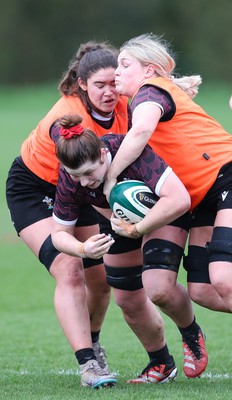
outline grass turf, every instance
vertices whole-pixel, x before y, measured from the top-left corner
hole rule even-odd
[[[138,341],[124,322],[120,312],[112,299],[101,334],[101,341],[107,349],[108,360],[112,370],[118,372],[118,385],[111,389],[102,389],[97,391],[80,387],[76,361],[56,319],[53,303],[54,282],[43,267],[16,235],[10,221],[5,201],[5,181],[7,172],[14,157],[19,154],[21,143],[58,97],[55,85],[46,87],[4,88],[0,91],[1,151],[0,163],[1,177],[0,215],[1,225],[0,231],[1,269],[0,291],[1,295],[0,346],[0,399],[17,400],[95,399],[157,399],[161,400],[169,398],[173,400],[192,399],[201,399],[222,400],[230,398],[232,387],[231,344],[230,337],[231,315],[213,312],[194,305],[197,320],[207,335],[207,345],[209,356],[209,366],[200,379],[190,380],[185,377],[182,371],[183,360],[180,336],[174,324],[164,315],[168,346],[175,359],[179,372],[177,381],[166,385],[129,386],[125,384],[126,380],[138,374],[146,366],[148,359]],[[212,115],[216,118],[230,131],[232,111],[228,107],[229,94],[228,87],[217,84],[204,86],[196,100]],[[185,273],[182,268],[178,279],[185,285]]]

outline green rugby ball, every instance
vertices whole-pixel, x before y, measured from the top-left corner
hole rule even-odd
[[[121,218],[128,222],[132,223],[136,223],[142,220],[149,210],[154,206],[158,199],[158,197],[146,186],[144,182],[136,180],[125,180],[115,185],[111,191],[109,201],[110,207],[116,217]]]

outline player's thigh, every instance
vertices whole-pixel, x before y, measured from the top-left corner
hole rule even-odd
[[[79,240],[83,242],[85,241],[92,236],[100,233],[100,231],[99,224],[92,224],[94,225],[84,226],[76,226],[75,231],[75,237]]]
[[[232,209],[222,209],[217,212],[217,213],[214,225],[215,227],[218,226],[222,226],[230,228],[232,228]]]
[[[189,246],[206,247],[206,243],[210,241],[212,237],[213,231],[214,221],[215,223],[216,212],[208,207],[201,204],[191,213],[190,231],[189,236]]]
[[[144,235],[143,241],[143,245],[148,242],[157,239],[161,240],[165,242],[170,242],[175,244],[180,247],[184,248],[188,237],[188,231],[182,228],[182,227],[167,225],[159,229],[157,229],[148,234]]]
[[[150,298],[158,297],[170,291],[176,284],[176,280],[188,235],[188,231],[178,226],[172,226],[168,225],[156,230],[149,234],[144,236],[143,243],[143,255],[144,263],[142,277],[143,285]]]
[[[103,258],[104,258],[104,263],[112,267],[122,267],[120,268],[127,267],[132,267],[136,266],[143,265],[143,258],[141,250],[141,248],[136,249],[131,251],[114,254],[105,254]]]
[[[190,246],[194,246],[205,247],[207,242],[208,242],[211,240],[213,232],[213,226],[201,226],[199,227],[194,227],[190,229],[189,238],[189,244]]]
[[[40,249],[44,242],[48,237],[51,233],[52,225],[52,217],[42,219],[28,226],[20,231],[20,236],[21,238],[28,247],[32,250],[34,254],[38,257]]]

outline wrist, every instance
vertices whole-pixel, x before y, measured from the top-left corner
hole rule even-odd
[[[85,258],[86,258],[86,255],[84,249],[84,243],[80,242],[77,244],[78,257]]]
[[[131,235],[133,235],[133,238],[138,238],[142,236],[143,234],[139,232],[138,227],[137,229],[137,224],[133,224],[132,227],[131,231]]]

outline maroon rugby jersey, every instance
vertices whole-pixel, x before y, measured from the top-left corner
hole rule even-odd
[[[148,84],[141,87],[134,98],[133,99],[131,105],[131,112],[133,113],[134,110],[139,104],[147,102],[151,102],[156,104],[156,105],[160,107],[162,115],[161,114],[160,122],[167,121],[171,119],[174,115],[176,110],[176,107],[174,102],[170,94],[163,89],[162,88],[158,88],[153,85]]]
[[[71,176],[67,173],[65,169],[61,168],[60,171],[58,183],[53,215],[61,223],[66,223],[74,224],[78,218],[79,212],[81,205],[88,203],[101,208],[109,209],[109,205],[103,192],[104,183],[94,190],[87,187],[83,187],[78,183],[72,180]],[[118,182],[129,179],[142,181],[156,194],[158,199],[161,186],[171,171],[171,168],[157,155],[153,151],[149,145],[146,146],[138,159],[125,169],[118,177]],[[108,134],[101,137],[101,138],[113,159],[125,136],[117,134]]]

